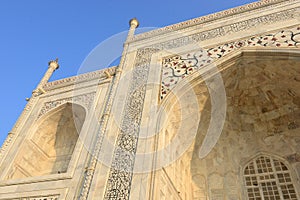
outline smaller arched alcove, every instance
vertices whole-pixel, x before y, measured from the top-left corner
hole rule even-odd
[[[22,144],[18,151],[13,163],[8,172],[6,179],[18,179],[22,178],[40,176],[54,174],[66,173],[80,132],[84,122],[86,115],[85,109],[81,106],[76,104],[66,103],[48,113],[38,121],[36,127],[30,130],[33,130],[33,134],[28,133],[28,136]]]

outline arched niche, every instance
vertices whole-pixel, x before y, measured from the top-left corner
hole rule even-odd
[[[19,179],[29,177],[33,177],[54,174],[66,173],[77,141],[86,116],[86,111],[82,106],[70,103],[66,103],[49,112],[38,121],[31,130],[33,130],[33,133],[28,133],[29,137],[25,139],[18,151],[13,163],[11,166],[6,179]]]

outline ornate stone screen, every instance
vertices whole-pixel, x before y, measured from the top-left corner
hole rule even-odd
[[[292,180],[290,172],[287,167],[284,163],[276,159],[269,156],[263,155],[265,156],[259,156],[254,159],[245,167],[244,172],[244,179],[246,190],[247,195],[249,200],[298,200],[297,196]]]

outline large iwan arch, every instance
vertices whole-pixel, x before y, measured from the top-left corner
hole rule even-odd
[[[224,126],[219,138],[212,134],[219,134],[214,132],[208,132],[211,121],[211,115],[212,109],[211,98],[203,78],[200,73],[196,72],[187,77],[185,82],[179,82],[165,98],[162,103],[165,108],[167,119],[159,119],[166,122],[159,136],[158,150],[165,147],[167,138],[167,144],[173,142],[176,134],[197,135],[190,146],[183,146],[186,141],[187,137],[182,135],[182,143],[171,150],[170,155],[159,155],[158,159],[178,157],[156,172],[156,191],[160,191],[164,197],[172,195],[177,198],[190,199],[224,198],[241,199],[245,196],[244,191],[248,188],[244,183],[244,176],[240,172],[246,160],[262,152],[268,152],[287,159],[291,167],[295,190],[291,192],[291,199],[295,199],[298,187],[299,165],[292,158],[299,155],[298,132],[300,99],[299,86],[299,69],[300,63],[298,50],[287,50],[272,48],[245,48],[233,52],[215,62],[223,79],[224,87],[226,91],[226,109]],[[196,115],[194,110],[189,111],[191,116],[182,118],[182,113],[191,108],[191,98],[187,89],[193,90],[198,102],[200,121],[196,125],[194,121]],[[218,138],[215,145],[211,150],[208,155],[203,158],[199,155],[205,137],[211,138],[207,140],[212,142],[212,138]],[[187,151],[179,156],[175,154],[184,147]],[[286,199],[282,192],[280,199]],[[195,125],[197,133],[192,133]],[[172,183],[167,187],[166,181]],[[159,198],[158,192],[155,197]],[[250,197],[254,200],[260,199]],[[209,82],[210,77],[205,81]]]

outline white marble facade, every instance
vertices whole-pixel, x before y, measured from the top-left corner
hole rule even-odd
[[[44,76],[0,150],[0,200],[47,200],[74,199],[135,200],[140,199],[193,200],[243,200],[300,199],[300,49],[300,0],[264,0],[137,35],[133,33],[138,24],[136,19],[131,20],[127,41],[125,42],[123,57],[118,66],[52,82],[46,82],[58,65],[57,61],[50,62],[48,71]]]

